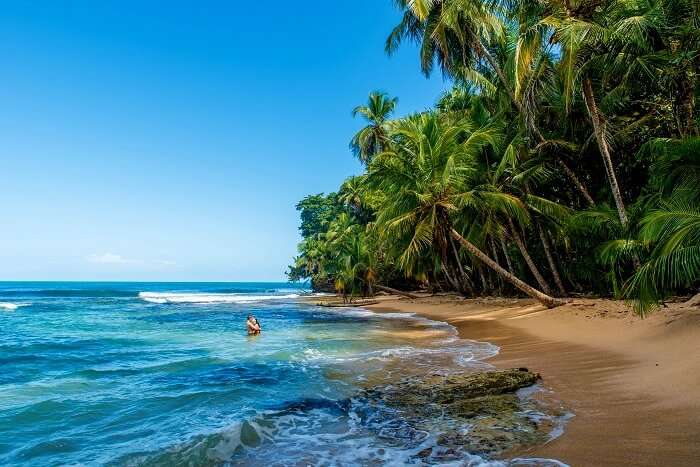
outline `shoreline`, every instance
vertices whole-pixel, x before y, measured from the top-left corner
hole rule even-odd
[[[696,466],[700,457],[700,390],[700,309],[674,303],[644,320],[633,315],[623,302],[598,299],[578,299],[567,305],[549,311],[528,299],[463,299],[453,296],[422,297],[416,300],[388,296],[380,298],[378,304],[357,306],[376,312],[409,312],[427,318],[446,322],[456,327],[460,337],[492,343],[500,347],[499,354],[486,361],[498,368],[526,367],[543,375],[543,384],[574,416],[567,424],[562,435],[549,443],[527,451],[526,456],[558,459],[572,466]]]

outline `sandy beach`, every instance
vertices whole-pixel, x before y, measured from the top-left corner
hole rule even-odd
[[[386,312],[414,312],[425,317],[446,321],[457,327],[461,337],[490,342],[500,347],[499,355],[488,361],[498,367],[526,367],[542,374],[544,386],[554,392],[554,396],[575,415],[567,425],[562,436],[527,453],[531,457],[555,458],[574,466],[700,466],[700,308],[677,303],[662,309],[646,319],[636,317],[624,303],[607,300],[579,299],[553,310],[547,310],[529,299],[477,299],[465,300],[452,296],[434,296],[412,300],[394,297],[383,297],[380,302],[366,308]]]

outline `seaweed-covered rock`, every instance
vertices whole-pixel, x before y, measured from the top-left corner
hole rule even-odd
[[[461,374],[446,376],[434,376],[422,381],[421,385],[426,384],[433,388],[432,401],[439,403],[451,403],[461,399],[470,399],[485,396],[512,393],[522,388],[533,385],[540,379],[540,375],[523,368],[467,374]]]
[[[455,401],[449,405],[450,409],[452,415],[462,418],[470,418],[487,415],[492,416],[497,416],[504,413],[519,411],[519,399],[514,395],[500,395],[494,396],[490,395],[479,397]]]
[[[475,410],[480,405],[493,405],[498,399],[485,397],[514,393],[519,389],[533,385],[540,379],[540,375],[522,368],[505,370],[457,374],[445,376],[437,375],[419,378],[408,379],[378,391],[367,391],[373,392],[391,405],[423,407],[427,404],[438,404],[442,406],[456,404],[457,406],[466,404]]]
[[[531,386],[539,381],[540,375],[521,368],[505,370],[456,374],[446,376],[436,375],[407,379],[386,387],[370,389],[364,392],[364,397],[376,407],[382,406],[399,413],[406,425],[402,427],[402,433],[413,432],[429,432],[437,436],[437,443],[444,451],[459,447],[473,453],[495,456],[511,450],[543,442],[547,436],[547,427],[528,416],[528,412],[534,408],[531,402],[519,398],[516,393],[519,389]],[[429,455],[428,449],[420,452],[421,457]]]

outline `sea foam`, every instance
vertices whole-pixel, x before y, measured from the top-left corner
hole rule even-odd
[[[0,302],[0,309],[11,311],[13,311],[20,307],[27,306],[29,305],[27,304],[19,304],[7,302]]]
[[[140,299],[148,302],[161,304],[176,303],[206,304],[227,303],[245,303],[274,300],[298,298],[299,294],[271,295],[257,295],[226,293],[217,293],[213,294],[203,293],[173,293],[151,292],[140,292],[138,295]]]

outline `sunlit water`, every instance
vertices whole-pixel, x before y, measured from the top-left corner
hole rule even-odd
[[[385,412],[378,418],[354,396],[361,386],[385,384],[408,373],[484,367],[483,360],[497,353],[496,346],[457,338],[451,326],[404,314],[381,315],[361,310],[321,308],[299,298],[302,290],[283,283],[0,283],[0,465],[388,465],[421,464],[417,452],[435,444],[435,433],[421,433],[401,438],[401,422]],[[251,312],[259,318],[264,332],[252,338],[245,334],[245,317]],[[464,465],[485,465],[481,459],[464,452]]]

